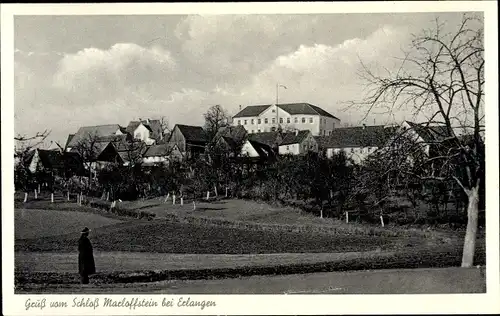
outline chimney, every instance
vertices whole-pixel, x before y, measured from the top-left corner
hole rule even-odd
[[[147,124],[150,124],[150,119],[148,117],[146,120]]]
[[[242,109],[242,105],[240,103],[239,107],[239,111],[243,110]]]
[[[363,123],[362,126],[363,130],[366,129],[366,124]]]
[[[295,136],[298,136],[299,132],[299,131],[297,128],[295,131]]]

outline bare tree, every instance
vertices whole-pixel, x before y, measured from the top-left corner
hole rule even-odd
[[[220,128],[228,126],[230,122],[230,118],[225,109],[219,105],[215,105],[210,107],[208,111],[204,114],[205,124],[205,129],[210,141],[212,140],[220,129]]]
[[[100,145],[99,144],[99,136],[95,133],[89,133],[82,138],[82,139],[78,141],[74,147],[75,151],[79,154],[83,163],[87,166],[89,174],[88,189],[90,189],[92,182],[92,173],[93,165],[97,160],[97,156],[99,152]]]
[[[386,75],[379,75],[363,65],[363,78],[367,81],[369,89],[366,98],[362,103],[368,106],[367,116],[373,108],[382,105],[389,106],[391,111],[404,106],[410,107],[414,113],[427,116],[423,128],[438,124],[444,134],[432,141],[436,149],[433,155],[429,155],[413,166],[411,174],[421,180],[442,181],[453,179],[462,189],[468,197],[467,215],[468,219],[463,251],[462,266],[469,267],[473,265],[478,221],[478,207],[480,196],[479,192],[484,178],[485,165],[484,142],[481,135],[484,130],[484,66],[483,21],[476,17],[464,15],[462,21],[455,32],[444,33],[444,25],[437,20],[434,28],[422,31],[420,35],[415,36],[398,69],[392,72],[388,69]],[[456,133],[457,126],[472,132],[467,137],[462,137]]]

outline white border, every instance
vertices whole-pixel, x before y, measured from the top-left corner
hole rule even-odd
[[[79,315],[94,314],[98,315],[169,314],[175,315],[212,314],[252,315],[265,314],[373,314],[380,313],[387,314],[496,313],[500,313],[499,245],[498,154],[498,64],[497,3],[493,1],[466,1],[410,2],[397,1],[393,2],[305,3],[246,3],[142,4],[13,4],[1,5],[1,59],[2,73],[1,98],[3,102],[1,107],[2,121],[2,249],[3,313],[7,315],[48,315],[49,310],[54,315]],[[14,276],[13,233],[13,186],[8,184],[13,183],[13,119],[14,115],[13,94],[13,15],[125,15],[196,14],[228,14],[273,13],[277,14],[336,13],[443,12],[447,11],[483,11],[485,18],[486,100],[487,190],[487,271],[487,294],[425,295],[222,295],[191,295],[192,299],[197,298],[216,301],[217,307],[203,310],[180,308],[138,309],[134,311],[125,308],[99,309],[70,308],[55,310],[44,309],[42,313],[38,309],[25,310],[24,303],[27,298],[40,299],[41,295],[13,295]],[[160,297],[177,298],[181,295],[123,295],[122,297],[156,298],[159,302]],[[62,299],[72,302],[74,295],[42,295],[51,299]],[[114,295],[78,295],[78,297],[110,297]]]

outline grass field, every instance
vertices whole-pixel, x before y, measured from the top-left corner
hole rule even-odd
[[[388,226],[384,228],[315,217],[292,208],[281,208],[262,203],[237,200],[208,201],[198,203],[195,211],[188,202],[183,206],[166,203],[157,199],[151,200],[120,203],[120,207],[131,209],[145,209],[157,214],[157,218],[151,221],[119,217],[114,214],[69,202],[60,197],[53,203],[46,199],[24,203],[16,201],[15,218],[16,284],[37,283],[78,283],[76,272],[76,247],[81,228],[86,225],[93,230],[90,237],[94,247],[98,270],[104,272],[96,278],[102,283],[127,282],[139,282],[177,278],[199,278],[227,277],[234,275],[283,274],[360,269],[442,267],[459,265],[462,237],[460,232],[408,229]],[[479,235],[477,263],[484,264],[484,235]],[[125,271],[139,271],[135,274],[121,274]]]

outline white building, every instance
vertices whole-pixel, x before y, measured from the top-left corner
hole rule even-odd
[[[310,130],[314,136],[322,136],[331,135],[332,131],[340,125],[341,120],[322,109],[314,105],[307,103],[290,103],[288,104],[280,104],[248,106],[235,115],[232,123],[234,126],[241,125],[251,134],[256,133],[276,131],[279,125],[283,130]]]

